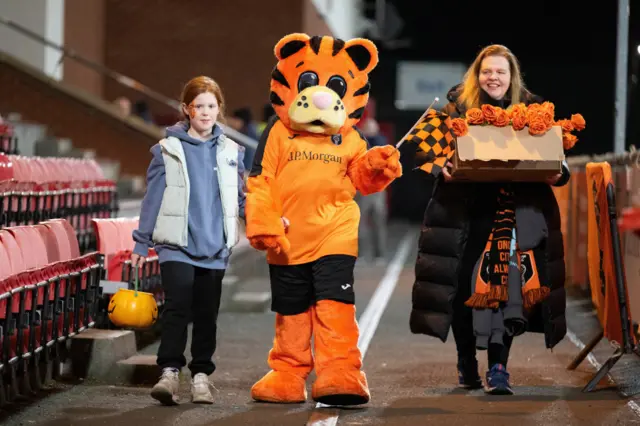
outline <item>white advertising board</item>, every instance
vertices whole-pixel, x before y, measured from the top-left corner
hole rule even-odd
[[[396,93],[395,102],[396,108],[403,110],[425,110],[437,96],[440,101],[434,104],[435,109],[447,104],[446,94],[453,87],[460,82],[468,66],[462,63],[444,62],[428,62],[400,61],[397,66],[396,81]]]

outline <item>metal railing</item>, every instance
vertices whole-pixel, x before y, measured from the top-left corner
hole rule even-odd
[[[174,110],[180,112],[180,103],[177,101],[154,90],[134,79],[84,57],[72,49],[59,45],[53,42],[15,22],[0,15],[0,24],[41,44],[52,48],[62,53],[62,55],[58,62],[59,65],[65,58],[69,58],[90,69],[113,80],[122,85],[138,92]],[[226,134],[235,141],[248,148],[256,149],[258,142],[255,140],[221,123],[220,123]]]

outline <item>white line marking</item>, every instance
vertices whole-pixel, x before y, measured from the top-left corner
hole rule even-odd
[[[566,335],[569,340],[580,350],[584,349],[585,345],[578,337],[577,335],[569,330],[567,330]],[[601,365],[592,353],[589,353],[585,359],[597,370],[601,369]],[[628,401],[627,405],[636,415],[640,416],[640,405],[633,401]],[[614,382],[610,374],[607,374],[607,376],[611,382]],[[629,397],[629,395],[624,395],[625,397]]]
[[[384,276],[366,308],[360,317],[358,321],[361,332],[359,337],[358,346],[364,358],[370,343],[379,323],[381,317],[395,288],[404,265],[405,261],[409,254],[413,240],[414,232],[409,232],[403,237],[395,256],[389,265]]]
[[[414,231],[408,231],[402,239],[395,255],[388,267],[384,276],[380,282],[368,304],[358,320],[360,331],[358,346],[364,359],[370,343],[374,335],[382,315],[395,288],[414,240]],[[315,409],[306,425],[309,426],[336,426],[340,413],[338,409],[332,409],[329,413],[328,410],[318,411]],[[317,402],[316,408],[330,408],[332,407]]]

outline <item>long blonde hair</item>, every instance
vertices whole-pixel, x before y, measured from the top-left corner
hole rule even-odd
[[[525,87],[517,58],[506,46],[494,44],[486,47],[482,49],[466,72],[463,79],[462,89],[457,102],[468,109],[480,106],[480,96],[479,75],[482,62],[487,56],[501,56],[507,59],[510,66],[511,79],[509,90],[512,106],[521,102],[521,92]]]

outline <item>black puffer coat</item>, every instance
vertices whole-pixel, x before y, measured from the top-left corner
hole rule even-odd
[[[473,246],[479,248],[479,257],[489,235],[478,235],[476,224],[492,220],[499,183],[477,183],[445,182],[440,175],[435,184],[432,197],[425,212],[419,243],[419,251],[415,268],[416,279],[412,290],[412,311],[410,317],[410,328],[413,333],[434,336],[446,341],[452,321],[453,302],[460,285],[471,285],[458,281],[468,279],[470,272],[461,274],[461,270],[470,271],[473,265],[463,264],[462,259],[471,233]],[[543,213],[548,229],[548,238],[544,240],[536,262],[541,283],[551,288],[550,296],[533,310],[528,317],[528,331],[545,333],[546,348],[553,348],[566,334],[565,306],[566,302],[564,252],[559,208],[551,187],[544,183],[513,183],[516,205],[534,207]],[[443,111],[454,117],[464,114],[464,107],[456,103],[459,88],[455,87],[448,94],[449,103]],[[538,97],[525,91],[522,98],[525,104],[543,101]],[[565,185],[569,179],[569,170],[564,163],[562,177],[556,185]],[[496,106],[508,105],[510,100],[495,102],[485,94],[480,99]],[[475,262],[478,258],[473,258],[463,263]]]

